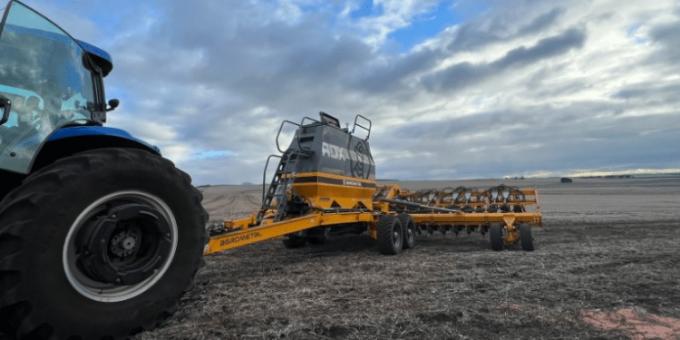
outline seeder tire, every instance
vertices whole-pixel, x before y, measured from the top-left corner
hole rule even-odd
[[[307,240],[304,236],[289,236],[283,239],[282,242],[285,248],[290,249],[295,249],[300,248],[305,246],[307,242]]]
[[[153,328],[173,313],[180,298],[190,286],[197,271],[203,262],[202,253],[207,240],[205,226],[208,216],[201,204],[202,194],[192,186],[190,177],[174,167],[171,162],[145,150],[110,148],[79,153],[62,159],[34,173],[0,202],[0,332],[17,339],[107,339],[128,338],[133,334]],[[115,268],[115,275],[123,273],[113,259],[98,268],[92,261],[112,257],[104,254],[112,249],[119,253],[124,244],[126,251],[120,258],[140,262],[128,263],[140,275],[133,278],[125,275],[121,284],[120,276],[111,281],[102,278],[103,268]],[[109,230],[111,238],[104,238],[102,230]],[[130,250],[137,235],[137,251]],[[140,267],[139,263],[147,264],[152,267]],[[94,254],[90,249],[104,252]]]
[[[410,249],[415,247],[416,242],[415,238],[416,232],[416,227],[411,217],[407,214],[400,214],[399,217],[404,233],[404,238],[403,249]]]
[[[325,244],[328,240],[330,232],[330,228],[322,228],[318,229],[308,230],[306,238],[307,238],[307,242],[312,245],[321,245]]]
[[[521,224],[519,227],[520,241],[521,246],[524,251],[533,251],[535,250],[533,240],[532,229],[530,225],[525,224]]]
[[[398,254],[402,251],[404,242],[404,235],[402,225],[399,219],[395,216],[388,215],[384,215],[379,218],[377,225],[377,240],[380,253],[387,255],[394,255]]]
[[[499,224],[492,224],[489,229],[489,237],[491,249],[495,251],[499,251],[503,250],[504,245],[503,232],[503,226]]]

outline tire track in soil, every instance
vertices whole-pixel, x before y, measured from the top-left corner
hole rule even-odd
[[[579,212],[579,204],[566,195],[551,193],[564,187],[554,186],[543,193],[546,227],[535,231],[537,250],[531,253],[512,250],[497,252],[488,251],[488,241],[480,236],[420,236],[417,247],[398,256],[378,255],[374,244],[366,235],[334,238],[325,246],[287,250],[276,240],[257,244],[206,258],[208,265],[197,275],[196,288],[183,297],[179,311],[157,330],[139,335],[137,339],[219,339],[226,338],[363,339],[367,338],[434,339],[448,338],[499,339],[532,338],[588,338],[617,339],[628,335],[622,329],[599,329],[582,320],[584,311],[615,311],[628,308],[643,310],[665,318],[680,318],[680,251],[680,213],[675,200],[644,194],[656,190],[645,185],[643,194],[630,200],[621,200],[601,217],[589,213],[568,215],[551,221],[550,217],[564,206]],[[618,196],[598,194],[600,186],[591,188],[572,186],[568,189],[591,195],[590,205]],[[240,196],[232,204],[254,207],[255,191],[230,190]],[[627,184],[626,191],[635,192],[635,182],[603,181],[605,188]],[[637,215],[633,221],[622,218],[632,211]],[[654,211],[643,211],[649,205],[656,206]],[[648,202],[641,208],[639,201]]]

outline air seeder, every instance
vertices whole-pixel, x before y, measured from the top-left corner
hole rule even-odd
[[[332,233],[366,233],[377,241],[380,252],[384,254],[396,254],[415,245],[415,236],[419,233],[478,231],[489,236],[492,249],[499,250],[519,244],[527,252],[534,249],[531,226],[542,224],[536,189],[523,189],[501,185],[483,190],[460,187],[428,190],[412,192],[401,188],[395,184],[379,186],[375,178],[375,166],[368,142],[372,126],[371,121],[362,115],[356,115],[352,129],[341,128],[339,120],[322,112],[319,120],[306,117],[299,123],[284,121],[280,126],[276,139],[276,145],[281,154],[268,156],[265,168],[265,178],[271,159],[280,159],[270,185],[263,180],[262,206],[258,212],[246,218],[228,221],[211,229],[212,234],[205,253],[209,254],[239,247],[280,236],[285,236],[284,245],[290,248],[303,246],[307,243],[322,243]],[[294,125],[296,130],[290,146],[283,151],[278,138],[286,125]]]
[[[381,253],[394,254],[414,246],[416,232],[477,230],[489,233],[493,250],[520,243],[525,250],[533,250],[530,225],[541,225],[536,190],[499,187],[481,191],[462,188],[410,192],[395,185],[377,186],[375,168],[368,141],[372,124],[366,117],[356,116],[352,130],[341,128],[338,120],[324,113],[319,120],[306,118],[299,123],[285,121],[276,138],[280,155],[271,155],[267,161],[279,159],[271,184],[263,187],[262,208],[250,217],[219,224],[209,239],[206,230],[207,214],[201,204],[201,193],[191,185],[191,178],[161,156],[159,149],[121,130],[104,126],[108,112],[118,107],[118,100],[105,100],[104,79],[114,68],[109,53],[74,38],[58,26],[20,1],[11,0],[0,21],[0,339],[121,339],[154,327],[171,314],[199,268],[204,254],[210,254],[282,236],[287,247],[324,242],[330,233],[367,233],[377,241]],[[283,126],[291,124],[297,129],[289,148],[282,150],[278,140]]]

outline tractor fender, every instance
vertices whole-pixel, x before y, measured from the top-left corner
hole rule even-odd
[[[125,130],[115,128],[100,126],[69,126],[54,131],[47,139],[38,152],[31,165],[31,173],[61,158],[80,152],[103,148],[134,148],[144,150],[160,156],[161,153],[159,148],[135,137]]]

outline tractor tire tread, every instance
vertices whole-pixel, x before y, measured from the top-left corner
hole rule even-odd
[[[34,217],[39,215],[43,209],[57,209],[44,203],[56,200],[62,187],[66,183],[72,184],[82,178],[84,173],[91,174],[112,164],[125,161],[145,167],[149,171],[154,171],[165,181],[180,182],[192,205],[191,218],[187,219],[193,227],[202,226],[201,236],[194,235],[204,247],[208,240],[208,234],[204,227],[209,216],[201,204],[202,196],[201,192],[192,186],[190,176],[176,168],[172,162],[148,151],[128,148],[105,148],[91,150],[65,157],[37,171],[24,180],[22,184],[6,195],[0,203],[0,293],[0,334],[10,339],[39,339],[75,337],[80,339],[80,334],[71,334],[72,330],[60,328],[58,324],[51,324],[50,320],[36,315],[35,311],[37,303],[29,290],[22,287],[22,272],[28,269],[22,266],[22,257],[31,252],[29,246],[31,235],[27,235]],[[99,338],[127,338],[133,334],[154,328],[172,314],[180,300],[180,295],[166,299],[163,304],[170,305],[154,317],[148,318],[140,324],[130,325],[128,329],[118,329],[115,334],[102,334]],[[197,271],[204,262],[201,256],[196,256],[191,265],[194,273],[187,288],[191,286]],[[187,291],[184,287],[182,294]]]

